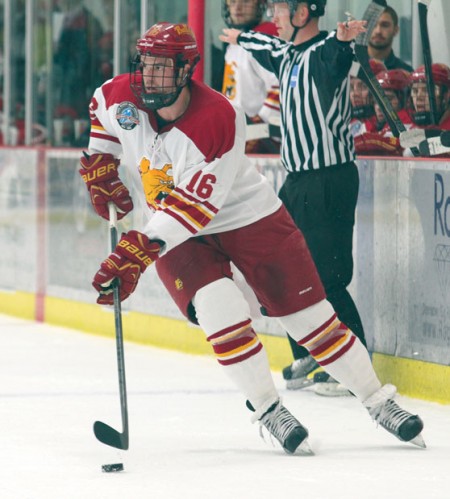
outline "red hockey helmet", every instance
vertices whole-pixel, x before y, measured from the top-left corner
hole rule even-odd
[[[446,65],[442,63],[432,63],[432,72],[433,82],[438,85],[443,85],[450,89],[450,68]],[[426,82],[425,66],[421,65],[415,70],[411,73],[410,78],[410,83],[419,82]]]
[[[232,20],[230,9],[230,0],[222,0],[222,15],[223,19],[228,27],[243,30],[247,30],[251,29],[260,24],[263,18],[264,13],[267,8],[267,0],[256,0],[254,16],[252,18],[245,22],[240,23]],[[253,9],[254,5],[250,5],[249,1],[241,7],[244,9]]]
[[[429,104],[421,98],[417,96],[418,88],[413,84],[420,83],[426,83],[426,75],[425,66],[421,65],[410,76],[411,91],[413,108],[412,117],[415,123],[422,126],[426,126],[432,124],[431,114],[429,110]],[[450,69],[447,65],[440,63],[434,63],[431,68],[433,81],[440,91],[436,95],[436,118],[440,120],[448,105],[448,92],[450,89]],[[426,93],[428,96],[428,89]]]
[[[197,63],[200,59],[200,55],[195,37],[191,29],[186,24],[174,24],[166,22],[162,22],[154,25],[146,31],[142,37],[138,39],[136,45],[137,53],[132,63],[130,71],[130,85],[133,92],[145,107],[152,109],[157,109],[168,106],[174,103],[182,89],[190,79]],[[173,61],[168,65],[172,70],[171,76],[162,76],[163,84],[155,91],[150,92],[146,90],[145,81],[147,73],[144,69],[150,66],[150,74],[152,65],[145,64],[142,59],[147,56],[160,59],[165,59]],[[159,60],[158,66],[162,66]]]
[[[401,69],[394,69],[382,71],[376,74],[378,81],[383,89],[395,90],[400,91],[404,91],[409,86],[410,80],[410,73],[405,70]]]

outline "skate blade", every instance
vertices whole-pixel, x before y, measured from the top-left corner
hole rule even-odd
[[[423,438],[421,434],[420,434],[408,442],[421,448],[426,448],[426,445]]]
[[[294,390],[303,389],[311,386],[315,383],[314,382],[313,378],[309,379],[310,378],[300,378],[296,379],[286,380],[286,388],[289,390]]]
[[[297,448],[294,454],[296,455],[303,456],[312,456],[315,454],[310,446],[307,438],[305,438]]]
[[[350,396],[352,395],[350,391],[341,385],[337,383],[316,383],[314,389],[316,394],[321,396],[330,397],[335,397]]]

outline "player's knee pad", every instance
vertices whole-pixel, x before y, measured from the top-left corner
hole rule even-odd
[[[208,336],[217,332],[234,324],[249,320],[250,316],[249,306],[242,293],[231,279],[226,278],[222,278],[211,283],[198,290],[193,300],[193,303],[198,321],[201,326]]]
[[[293,338],[299,343],[303,338],[319,328],[332,317],[335,316],[335,312],[331,304],[327,300],[323,300],[307,308],[286,316],[280,317],[278,319],[279,321],[289,334]]]
[[[249,307],[242,294],[232,280],[224,278],[214,282],[199,290],[196,294],[193,302],[199,324],[207,334],[207,339],[211,344],[219,362],[224,365],[236,364],[256,354],[262,349],[262,345],[252,327]]]

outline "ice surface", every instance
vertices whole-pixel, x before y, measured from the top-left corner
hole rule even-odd
[[[425,422],[424,435],[428,448],[424,450],[400,442],[372,422],[364,408],[353,398],[324,399],[310,390],[287,392],[279,372],[273,375],[286,405],[310,431],[310,443],[317,455],[310,457],[288,456],[280,448],[260,439],[257,426],[250,423],[250,415],[240,394],[235,390],[213,358],[194,356],[128,343],[125,348],[130,428],[130,450],[122,451],[107,447],[95,439],[92,428],[95,419],[121,430],[119,397],[114,340],[0,315],[0,499],[173,499],[258,499],[293,498],[316,499],[442,499],[450,497],[450,407],[401,397],[399,401],[407,409],[422,416]],[[101,464],[124,462],[125,471],[118,473],[102,473]]]

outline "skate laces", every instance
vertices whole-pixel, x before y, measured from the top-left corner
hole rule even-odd
[[[392,399],[388,399],[379,410],[378,414],[371,414],[375,421],[385,428],[394,432],[398,432],[399,427],[408,419],[411,417],[411,414],[404,410],[399,407]]]
[[[296,428],[300,426],[300,424],[292,414],[279,402],[274,408],[269,410],[260,420],[260,426],[259,431],[261,437],[264,441],[263,426],[269,431],[272,440],[273,435],[282,445],[291,432]]]

